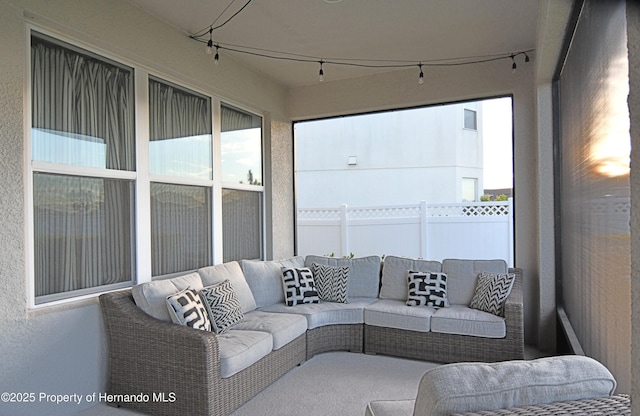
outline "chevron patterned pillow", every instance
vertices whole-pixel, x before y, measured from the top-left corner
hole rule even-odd
[[[203,288],[200,292],[201,297],[211,321],[212,330],[217,334],[223,333],[229,329],[234,325],[242,321],[244,317],[241,305],[232,284],[228,279],[223,282]]]
[[[435,273],[429,272],[425,273],[409,271],[407,279],[408,281],[408,295],[406,303],[409,306],[427,306],[436,308],[449,307],[449,302],[447,296],[447,275],[444,273]]]
[[[312,263],[312,271],[319,298],[324,301],[340,303],[348,303],[348,299],[347,295],[348,289],[348,282],[350,266],[333,266],[323,265],[316,263]]]
[[[195,290],[188,288],[167,297],[167,305],[172,321],[180,325],[187,326],[197,329],[211,331],[211,323],[206,310],[198,294]]]
[[[502,274],[483,272],[478,275],[475,291],[469,307],[491,313],[498,316],[503,316],[503,312],[504,304],[512,289],[515,279],[515,274]]]
[[[312,272],[309,268],[302,268],[282,267],[282,277],[284,292],[286,306],[294,306],[300,304],[319,303],[319,299]]]

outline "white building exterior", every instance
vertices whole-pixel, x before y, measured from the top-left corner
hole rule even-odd
[[[296,191],[298,207],[335,207],[345,203],[354,206],[369,206],[417,203],[424,200],[430,203],[478,201],[483,189],[483,157],[482,102],[467,102],[446,105],[305,122],[295,123]]]

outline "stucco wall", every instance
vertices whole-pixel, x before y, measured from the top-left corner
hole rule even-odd
[[[291,91],[289,103],[290,115],[295,120],[299,120],[388,109],[476,99],[507,95],[513,95],[514,117],[514,170],[515,240],[515,265],[524,269],[525,279],[525,334],[527,342],[535,344],[537,340],[539,308],[538,225],[537,176],[538,151],[536,132],[536,102],[534,82],[534,69],[535,55],[530,65],[520,64],[516,73],[512,73],[510,60],[474,65],[444,68],[427,68],[424,72],[426,81],[422,86],[417,83],[415,70],[399,71],[391,73],[297,88]],[[553,326],[540,330],[553,339],[556,333]],[[542,300],[554,305],[554,298]],[[544,278],[553,280],[553,276],[544,276]]]
[[[97,50],[135,63],[159,75],[211,94],[221,99],[265,114],[267,135],[272,147],[265,155],[278,166],[267,189],[269,195],[292,195],[292,174],[291,125],[286,116],[286,90],[278,84],[238,64],[229,56],[222,55],[222,62],[215,68],[203,51],[202,45],[191,40],[184,34],[144,13],[126,2],[117,0],[76,0],[58,1],[2,0],[0,4],[0,146],[0,202],[2,206],[0,222],[0,279],[2,286],[0,293],[0,349],[0,392],[36,393],[36,404],[0,403],[0,414],[23,415],[66,415],[93,405],[86,402],[86,395],[104,390],[106,382],[106,343],[100,310],[96,300],[45,309],[35,312],[27,310],[27,281],[25,264],[24,145],[25,78],[27,74],[28,37],[26,23],[32,22],[86,43]],[[280,258],[293,254],[293,210],[291,199],[276,197],[268,218],[269,226],[273,228],[273,237],[269,255]],[[39,399],[39,394],[82,394],[85,400],[78,404],[53,404]]]

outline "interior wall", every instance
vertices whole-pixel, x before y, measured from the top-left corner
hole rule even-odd
[[[24,172],[24,127],[28,46],[27,23],[33,23],[85,43],[114,57],[134,62],[158,75],[211,94],[229,102],[265,114],[267,141],[272,145],[265,154],[276,168],[267,189],[268,195],[278,195],[267,220],[274,231],[269,256],[286,257],[293,254],[293,208],[286,195],[292,195],[291,170],[292,141],[291,124],[286,113],[286,88],[236,63],[232,57],[222,54],[222,61],[215,68],[202,45],[189,39],[186,35],[146,14],[123,0],[2,0],[0,5],[0,199],[3,209],[0,219],[0,279],[3,289],[0,293],[0,349],[4,357],[0,360],[0,392],[84,395],[81,403],[54,404],[37,396],[34,403],[0,403],[0,413],[15,415],[68,415],[96,404],[87,401],[85,396],[104,391],[106,384],[107,347],[100,310],[96,299],[35,311],[27,311]]]
[[[528,344],[537,344],[540,302],[545,303],[547,309],[555,309],[555,298],[538,299],[540,280],[538,261],[538,149],[536,133],[536,104],[534,80],[535,54],[529,64],[519,63],[516,73],[512,73],[510,60],[464,66],[444,68],[425,68],[425,84],[418,85],[416,70],[405,70],[351,80],[327,82],[291,90],[289,98],[289,113],[294,120],[301,120],[340,115],[449,102],[471,100],[513,94],[514,139],[515,265],[524,269],[525,317],[525,337]],[[551,345],[555,345],[555,326],[546,319],[539,332],[544,333]],[[541,277],[553,283],[553,275]]]
[[[618,380],[618,392],[629,393],[631,386],[631,317],[630,241],[631,231],[629,226],[630,196],[629,153],[630,149],[628,99],[629,89],[625,1],[601,2],[585,1],[558,83],[559,147],[560,177],[559,184],[561,239],[562,301],[568,316],[585,353],[606,365]]]

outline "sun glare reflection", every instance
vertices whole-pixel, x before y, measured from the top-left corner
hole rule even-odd
[[[601,111],[599,121],[599,125],[596,129],[595,138],[590,147],[590,159],[596,173],[609,177],[617,177],[629,175],[630,169],[630,153],[631,149],[630,128],[630,121],[627,100],[629,92],[628,60],[626,55],[617,59],[609,69],[608,76],[605,82],[610,86],[604,90],[608,93],[598,99],[598,107]]]

